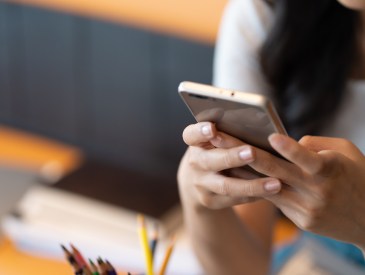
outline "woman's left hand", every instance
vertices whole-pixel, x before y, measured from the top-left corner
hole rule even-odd
[[[260,159],[260,154],[256,154],[256,159],[249,165],[254,169],[268,176],[279,178],[284,185],[280,193],[266,198],[272,202],[290,219],[301,229],[355,244],[364,251],[365,243],[365,157],[355,145],[345,139],[309,136],[304,137],[298,142],[284,135],[272,134],[269,139],[271,145],[278,153],[291,162],[290,169],[283,169],[276,165],[277,159],[265,156]]]

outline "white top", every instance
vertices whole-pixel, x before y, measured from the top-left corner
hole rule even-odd
[[[218,87],[238,90],[265,94],[270,97],[268,86],[260,70],[260,66],[258,60],[258,51],[267,34],[269,28],[273,19],[273,14],[271,8],[262,0],[230,0],[226,7],[222,20],[215,51],[214,69],[213,76],[213,84]],[[348,87],[344,101],[333,121],[327,128],[322,131],[321,135],[326,136],[340,137],[348,139],[355,143],[364,154],[365,151],[365,81],[352,81],[348,83]]]

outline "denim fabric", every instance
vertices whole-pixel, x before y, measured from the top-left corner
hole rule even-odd
[[[354,245],[338,241],[333,239],[310,233],[306,232],[302,232],[297,239],[293,240],[289,243],[284,244],[276,248],[273,255],[272,268],[272,274],[276,274],[281,268],[289,259],[300,248],[302,243],[309,239],[313,240],[317,243],[321,244],[323,247],[327,248],[337,255],[354,264],[364,269],[364,275],[365,273],[365,260],[362,251],[355,246]]]

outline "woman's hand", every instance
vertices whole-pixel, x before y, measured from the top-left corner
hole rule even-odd
[[[284,185],[280,193],[268,198],[290,219],[302,229],[337,239],[355,244],[364,250],[365,242],[365,157],[352,143],[344,139],[319,137],[304,137],[299,142],[282,135],[274,134],[268,138],[273,148],[292,163],[292,169],[284,171],[278,168],[275,160],[269,165],[265,165],[265,159],[256,158],[250,165],[255,169],[269,176],[279,178]]]
[[[217,131],[212,123],[207,122],[203,122],[188,126],[184,131],[183,137],[186,144],[190,146],[183,158],[179,168],[178,177],[180,192],[185,199],[193,200],[194,205],[204,206],[213,209],[220,209],[239,204],[251,202],[260,198],[270,196],[279,192],[281,187],[280,183],[277,179],[268,177],[258,177],[248,171],[241,168],[255,160],[255,153],[254,148],[232,137]]]
[[[207,274],[242,274],[243,269],[246,274],[268,274],[270,266],[271,244],[272,229],[275,221],[275,205],[265,200],[239,206],[241,211],[239,216],[231,206],[250,202],[262,197],[270,196],[279,192],[281,185],[277,179],[269,178],[259,178],[253,174],[241,168],[255,159],[253,148],[232,137],[217,131],[212,123],[205,122],[188,126],[184,131],[183,136],[184,140],[189,147],[184,156],[179,166],[178,177],[179,186],[187,232],[190,236],[194,249]],[[244,221],[239,218],[244,216]]]

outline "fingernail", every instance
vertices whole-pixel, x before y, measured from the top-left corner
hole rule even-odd
[[[201,131],[203,135],[208,136],[212,135],[212,133],[211,126],[209,125],[204,125],[201,127]]]
[[[253,155],[252,148],[248,146],[244,147],[239,153],[240,160],[241,159],[247,161],[253,160]]]
[[[264,188],[266,191],[274,193],[275,192],[279,191],[281,188],[281,183],[279,181],[275,180],[270,180],[272,181],[269,181],[264,184]]]

